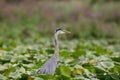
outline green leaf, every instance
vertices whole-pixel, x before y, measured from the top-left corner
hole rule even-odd
[[[9,62],[12,58],[13,56],[9,54],[4,54],[1,58],[2,61],[5,62]]]
[[[34,77],[34,80],[45,80],[39,77]]]
[[[60,56],[67,58],[70,56],[71,52],[65,51],[66,50],[60,52]]]
[[[103,67],[99,66],[94,66],[95,69],[97,73],[104,73],[106,71]]]
[[[113,78],[115,80],[119,80],[120,78],[119,74],[115,73],[111,73],[110,75],[112,79]]]
[[[101,62],[101,64],[104,68],[108,68],[109,69],[114,67],[114,63],[112,62],[107,62],[103,61],[105,62]]]
[[[35,64],[31,63],[29,64],[21,64],[26,68],[31,68],[35,66]]]
[[[0,65],[0,72],[5,70],[9,68],[3,65]]]
[[[14,72],[11,72],[9,75],[10,78],[15,79],[21,78],[21,75],[18,71],[18,70]]]
[[[54,50],[52,49],[47,49],[46,52],[50,54],[53,54],[54,52]]]
[[[75,52],[72,52],[72,56],[76,58],[82,55],[85,55],[86,54],[86,50],[84,49],[78,49],[80,50],[76,50]]]
[[[112,57],[111,59],[114,61],[119,62],[120,62],[120,57]]]
[[[74,68],[75,68],[74,72],[75,70],[76,74],[83,74],[84,72],[84,68],[83,67],[79,65],[75,65]]]
[[[85,69],[84,68],[84,72],[87,77],[91,77],[91,72],[89,70]]]
[[[60,66],[60,71],[61,75],[63,75],[67,77],[70,77],[71,73],[71,69],[70,71],[69,67],[65,66]]]
[[[46,74],[44,75],[38,75],[39,77],[45,80],[53,79],[54,76],[52,75]]]
[[[26,72],[25,69],[26,68],[21,67],[19,70],[19,72],[24,73]]]
[[[27,74],[22,74],[20,79],[18,80],[31,80],[31,77]]]
[[[6,77],[4,75],[0,74],[0,80],[6,80]]]

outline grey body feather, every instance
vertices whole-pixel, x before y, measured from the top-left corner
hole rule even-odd
[[[42,66],[40,70],[38,70],[38,73],[41,74],[49,74],[54,75],[57,65],[57,60],[53,57],[51,58]]]

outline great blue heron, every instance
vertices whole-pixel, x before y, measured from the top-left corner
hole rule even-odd
[[[47,74],[54,75],[57,65],[59,53],[59,49],[58,36],[59,34],[70,33],[69,31],[63,30],[59,28],[59,29],[56,30],[54,36],[54,41],[55,49],[54,54],[41,68],[36,72],[39,74]]]

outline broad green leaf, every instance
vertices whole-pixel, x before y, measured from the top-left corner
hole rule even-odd
[[[21,73],[20,75],[19,71],[14,71],[16,72],[10,72],[9,77],[13,79],[16,79],[21,78]]]
[[[75,61],[74,60],[73,58],[69,58],[65,60],[65,64]]]
[[[70,56],[71,52],[65,51],[61,51],[60,54],[61,57],[65,57],[66,58]]]
[[[25,68],[21,67],[19,70],[19,72],[24,73],[26,73]]]
[[[4,65],[0,65],[0,72],[4,71],[5,70],[9,68]]]
[[[112,60],[120,63],[120,56],[116,57],[111,57]]]
[[[103,67],[99,66],[94,66],[96,72],[99,73],[104,73],[106,71]]]
[[[54,76],[52,75],[47,74],[43,75],[37,75],[44,80],[53,79]]]
[[[34,80],[45,80],[39,77],[34,77]]]
[[[84,68],[83,67],[79,65],[75,65],[74,67],[75,69],[75,73],[78,74],[83,74],[84,72]]]
[[[120,79],[120,75],[119,77],[118,73],[110,73],[111,78],[113,78],[115,80],[119,80]]]
[[[33,63],[29,63],[31,64],[22,64],[23,66],[27,68],[31,68],[35,66],[35,64]]]
[[[75,80],[89,80],[89,79],[81,75],[74,75],[76,76],[72,79]]]
[[[6,77],[4,75],[0,74],[0,80],[6,80]]]
[[[84,72],[86,76],[90,78],[91,76],[91,72],[89,70],[85,69],[84,68]]]
[[[54,50],[52,49],[47,49],[46,52],[50,54],[53,54],[54,52]]]
[[[66,66],[60,66],[60,71],[61,75],[63,75],[67,77],[70,77],[71,73],[71,70]]]
[[[107,62],[103,61],[105,62],[101,62],[101,64],[104,68],[108,68],[109,69],[114,67],[114,63],[112,62],[105,61]]]
[[[4,54],[1,58],[2,61],[5,62],[9,62],[12,58],[13,56],[9,54]]]

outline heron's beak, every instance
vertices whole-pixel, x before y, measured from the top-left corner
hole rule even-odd
[[[71,32],[64,30],[63,29],[64,34],[70,34]]]

